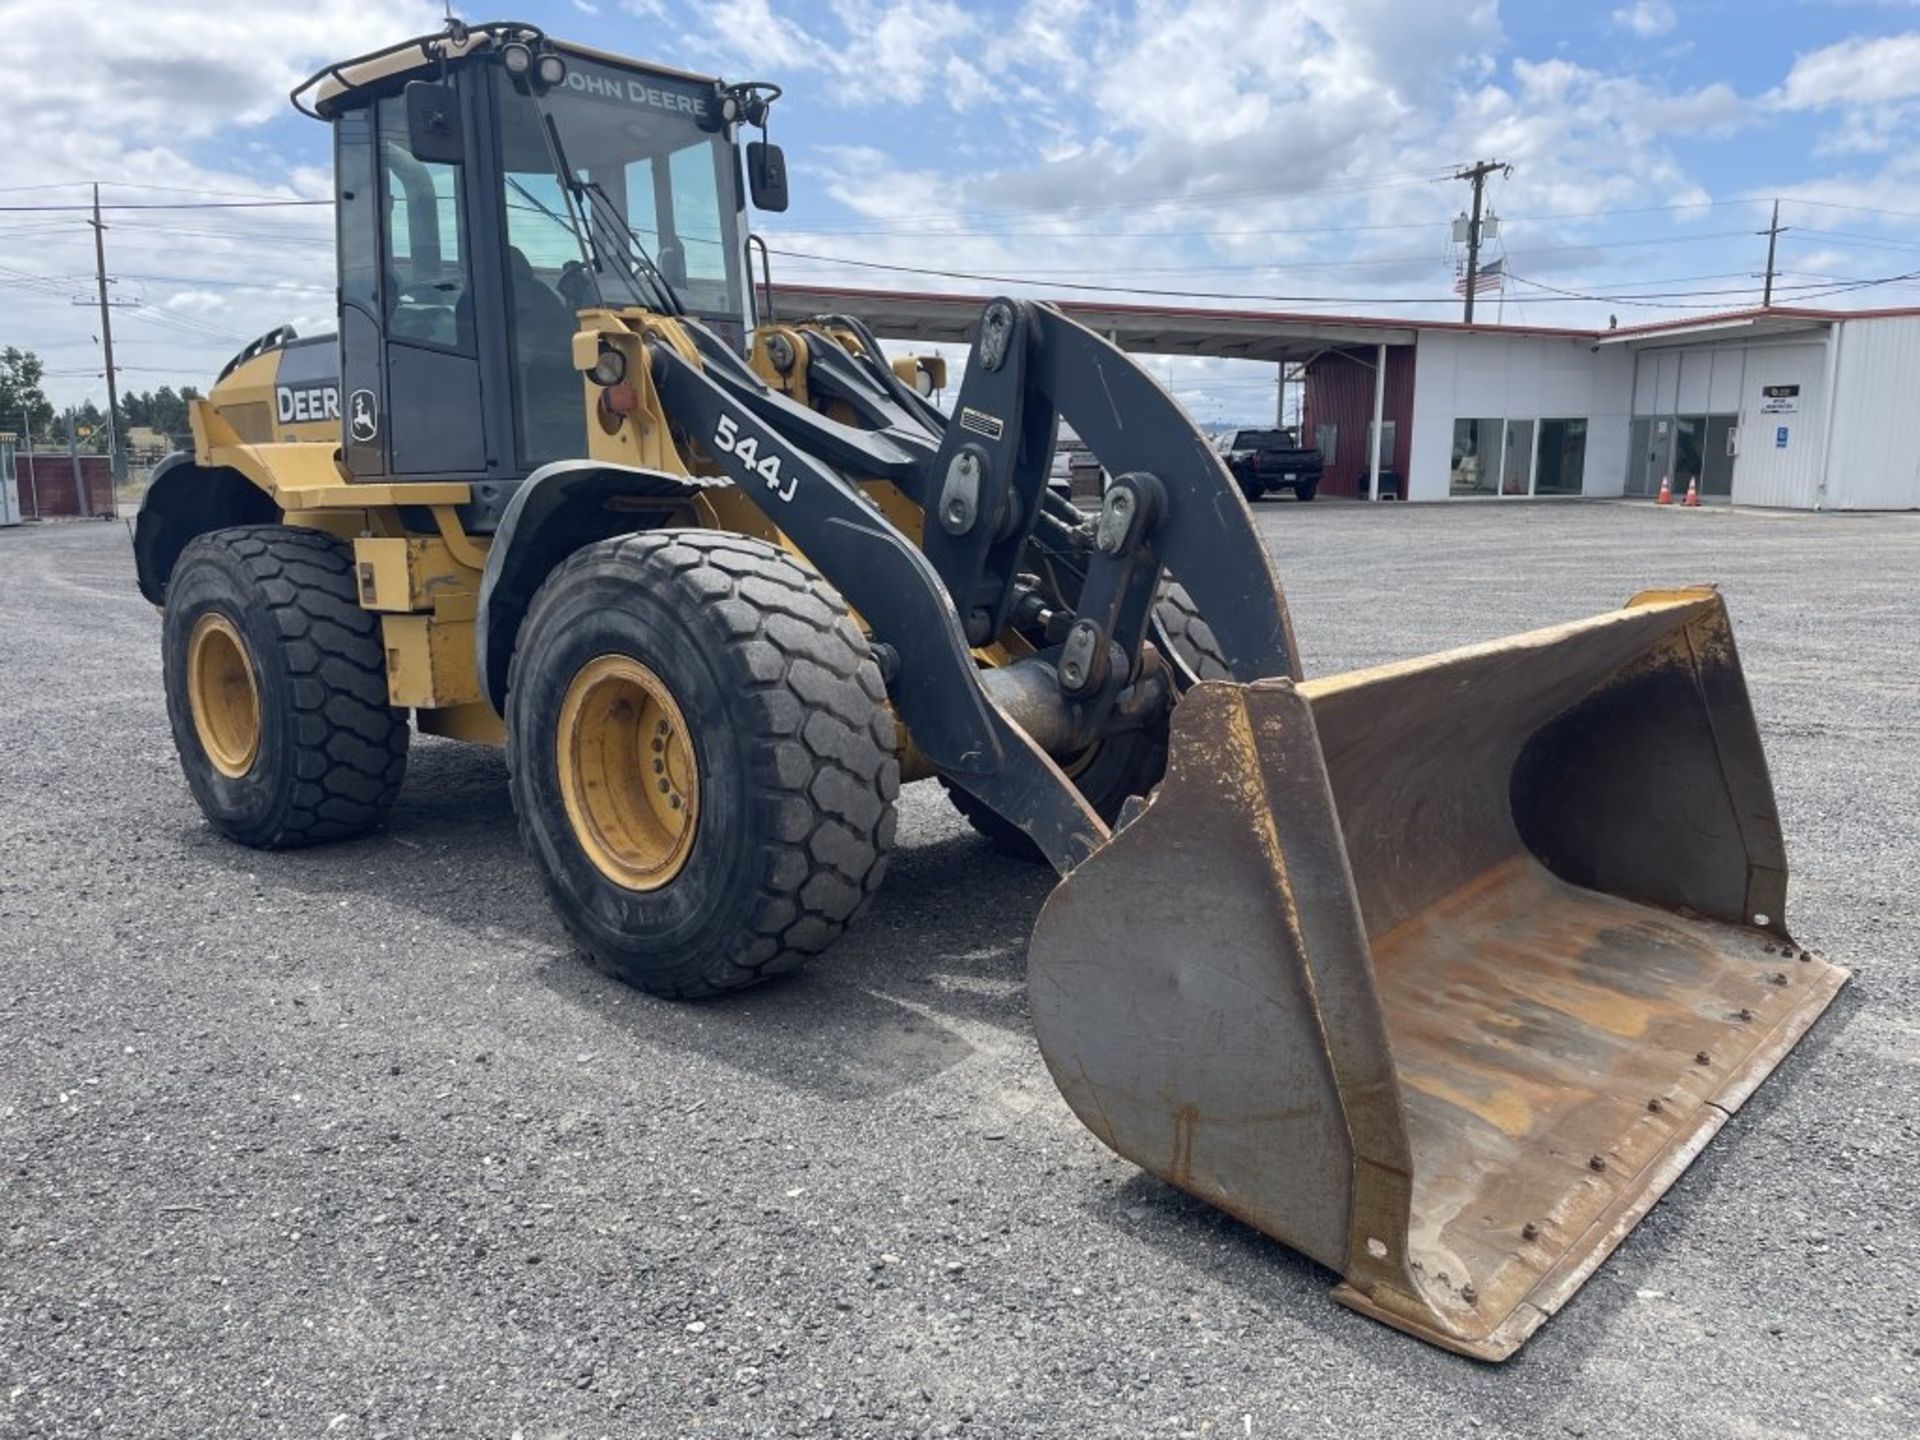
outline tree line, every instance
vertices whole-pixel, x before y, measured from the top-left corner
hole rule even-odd
[[[43,436],[53,446],[64,447],[68,438],[66,416],[58,416],[43,390],[44,364],[34,351],[8,346],[0,350],[0,430],[33,435],[37,446]],[[118,423],[123,440],[132,428],[147,428],[169,438],[169,449],[189,444],[188,402],[202,394],[194,386],[182,386],[178,391],[163,385],[151,391],[127,391],[120,396]],[[105,414],[89,399],[73,409],[73,424],[81,450],[105,453],[107,443]]]

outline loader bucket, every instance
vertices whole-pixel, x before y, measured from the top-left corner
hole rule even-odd
[[[1575,1292],[1827,1006],[1848,975],[1796,947],[1782,921],[1786,868],[1771,788],[1725,611],[1711,589],[1644,594],[1616,613],[1440,655],[1310,682],[1201,683],[1176,706],[1168,775],[1140,812],[1059,886],[1045,906],[1030,947],[1030,999],[1042,1053],[1072,1109],[1104,1142],[1135,1163],[1343,1274],[1343,1303],[1436,1344],[1485,1360],[1505,1359]]]

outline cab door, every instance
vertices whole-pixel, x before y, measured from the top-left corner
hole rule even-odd
[[[486,473],[487,461],[465,165],[418,159],[409,144],[405,95],[394,92],[344,112],[336,120],[342,382],[342,442],[349,470],[357,477],[478,479]]]

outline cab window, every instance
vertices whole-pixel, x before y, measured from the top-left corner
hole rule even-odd
[[[395,95],[381,100],[378,113],[381,206],[386,237],[384,299],[389,340],[435,346],[470,354],[474,352],[470,262],[463,225],[463,181],[460,166],[420,161],[410,151],[404,98]]]

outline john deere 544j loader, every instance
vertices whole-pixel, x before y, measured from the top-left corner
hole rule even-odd
[[[263,336],[193,410],[195,446],[157,471],[137,527],[140,588],[163,609],[167,700],[188,783],[216,828],[268,848],[349,836],[378,822],[398,790],[411,729],[504,745],[523,837],[567,926],[599,966],[655,994],[701,997],[762,981],[825,949],[881,881],[900,781],[936,776],[980,829],[1045,856],[1061,875],[1029,946],[1030,998],[1042,1054],[1075,1113],[1120,1154],[1342,1273],[1342,1301],[1435,1343],[1491,1360],[1509,1355],[1590,1274],[1829,1002],[1846,975],[1798,949],[1782,922],[1786,870],[1772,793],[1726,615],[1711,589],[1643,593],[1617,612],[1470,649],[1324,680],[1301,677],[1282,590],[1236,486],[1178,406],[1116,348],[1041,303],[987,303],[951,418],[931,406],[856,321],[831,316],[788,325],[754,309],[742,196],[784,207],[783,159],[763,138],[771,85],[730,85],[556,43],[526,24],[449,28],[327,69],[293,96],[335,132],[339,253],[338,342]],[[1114,478],[1092,520],[1046,488],[1056,418],[1067,418]]]

